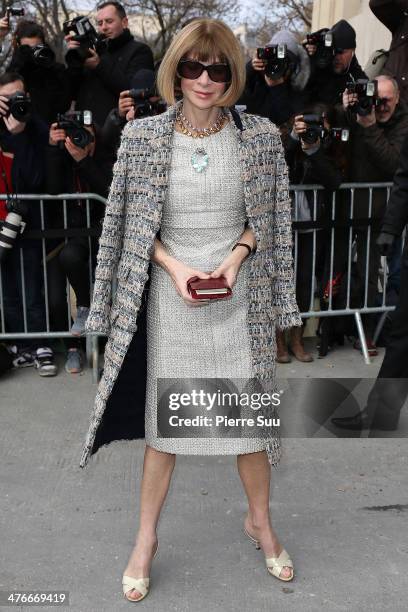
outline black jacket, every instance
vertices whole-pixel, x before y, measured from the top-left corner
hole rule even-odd
[[[398,236],[401,234],[408,222],[408,135],[404,141],[399,160],[399,166],[394,177],[394,183],[383,221],[381,231]],[[405,242],[405,250],[408,255],[408,241]]]
[[[71,102],[71,94],[66,67],[59,63],[55,63],[47,68],[41,67],[35,64],[31,59],[30,53],[27,53],[27,47],[25,45],[17,48],[12,57],[11,62],[7,69],[8,72],[16,72],[22,75],[25,82],[26,90],[30,95],[33,107],[33,112],[44,120],[48,125],[56,121],[58,113],[63,113],[69,109]]]
[[[44,189],[45,171],[45,154],[49,136],[48,126],[40,119],[33,114],[31,118],[27,123],[24,131],[18,134],[11,134],[3,125],[0,132],[0,143],[3,150],[14,154],[12,169],[12,183],[13,193],[30,194],[42,193]],[[23,220],[27,222],[27,228],[40,228],[40,215],[39,202],[32,200],[27,200],[28,213]]]
[[[399,83],[401,96],[404,101],[408,104],[408,0],[370,0],[369,4],[371,9],[374,14],[390,31],[392,35],[392,40],[389,51],[389,54],[382,71],[383,74],[394,76]]]
[[[371,183],[392,181],[400,161],[400,155],[403,142],[408,132],[408,108],[402,101],[397,106],[390,120],[385,123],[378,123],[365,129],[359,125],[350,113],[345,114],[349,118],[350,134],[350,170],[349,181],[358,183],[367,182]],[[385,211],[387,196],[387,189],[377,189],[373,190],[372,218],[381,219]],[[355,216],[364,218],[368,216],[369,195],[368,190],[359,190],[355,191]]]
[[[321,185],[326,189],[317,191],[316,205],[317,207],[316,218],[320,219],[327,216],[326,204],[331,202],[331,192],[337,189],[342,182],[342,173],[331,156],[321,147],[315,152],[309,155],[302,150],[300,141],[289,136],[283,139],[285,151],[285,157],[288,165],[290,182],[292,184],[300,185],[317,184]],[[306,198],[308,202],[312,220],[314,211],[314,196],[313,191],[305,191]]]
[[[154,70],[153,54],[151,50],[146,44],[135,41],[129,30],[125,29],[123,33],[115,39],[107,40],[99,51],[100,59],[99,65],[93,70],[84,68],[76,50],[69,50],[66,55],[66,59],[74,99],[76,100],[76,110],[92,110],[93,118],[98,125],[102,126],[109,112],[117,105],[120,92],[129,89],[131,85],[132,78],[138,70],[144,68]]]
[[[295,91],[289,82],[273,86],[268,86],[264,78],[264,73],[253,69],[251,62],[248,62],[246,69],[246,83],[244,92],[238,103],[245,104],[247,112],[269,118],[274,123],[279,126],[286,122],[290,118],[304,108],[305,102],[305,97],[301,91]]]
[[[48,146],[46,153],[46,187],[47,193],[51,194],[85,192],[93,192],[107,199],[112,176],[113,161],[100,146],[97,141],[94,157],[88,156],[79,162],[75,161],[66,150],[55,146]],[[87,222],[85,201],[81,200],[67,200],[67,221],[68,227],[86,227]],[[91,225],[95,226],[104,215],[104,206],[97,202],[91,202]],[[63,217],[62,206],[55,204],[53,213],[49,218],[50,223],[55,227],[63,227]]]
[[[367,77],[357,60],[353,55],[349,70],[345,73],[339,74],[334,73],[331,66],[325,69],[320,69],[316,67],[313,61],[313,56],[311,59],[312,69],[312,73],[308,83],[305,89],[305,93],[308,97],[308,101],[315,103],[319,102],[334,106],[342,103],[342,95],[349,80],[366,79]]]
[[[125,118],[120,117],[117,108],[114,108],[108,115],[101,129],[101,138],[102,144],[110,153],[116,159],[116,153],[119,146],[122,131],[127,122]]]

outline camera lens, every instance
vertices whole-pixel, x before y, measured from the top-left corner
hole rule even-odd
[[[17,93],[9,98],[9,110],[11,115],[17,120],[23,122],[27,122],[30,116],[31,110],[31,104],[29,99],[23,94],[19,94]]]
[[[33,48],[33,54],[34,62],[38,65],[45,68],[50,67],[54,63],[55,59],[55,55],[52,49],[45,45],[39,45]]]

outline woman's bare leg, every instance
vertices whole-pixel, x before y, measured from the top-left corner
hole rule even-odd
[[[250,534],[259,541],[265,557],[279,556],[282,550],[282,548],[274,531],[271,523],[269,503],[271,470],[266,451],[237,455],[237,463],[238,469],[248,500],[249,508],[248,513],[245,519],[245,527]],[[281,577],[290,577],[292,572],[291,568],[284,567],[281,572]]]
[[[163,504],[167,495],[177,455],[159,451],[146,444],[144,459],[141,487],[140,517],[138,531],[136,536],[135,545],[126,568],[124,574],[137,578],[149,576],[151,564],[157,541],[157,526]],[[127,594],[128,598],[138,599],[142,594],[136,590],[130,589]]]

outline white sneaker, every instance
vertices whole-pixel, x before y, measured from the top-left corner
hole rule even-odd
[[[37,348],[33,355],[34,357],[34,364],[35,368],[40,376],[55,376],[57,373],[57,366],[54,362],[54,357],[52,349],[48,347]]]

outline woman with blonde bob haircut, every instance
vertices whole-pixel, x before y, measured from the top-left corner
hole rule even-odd
[[[205,19],[196,19],[182,29],[172,42],[160,65],[157,77],[157,86],[160,94],[168,104],[175,104],[176,98],[176,93],[180,93],[180,78],[177,72],[179,61],[186,55],[194,49],[194,58],[205,62],[215,58],[228,63],[231,69],[232,78],[225,92],[216,102],[215,106],[233,106],[242,95],[245,85],[245,63],[241,47],[238,40],[230,29],[221,21]]]
[[[100,240],[92,305],[86,325],[87,332],[108,333],[103,372],[80,464],[83,468],[92,453],[107,401],[144,311],[147,319],[147,377],[144,422],[146,441],[141,488],[140,517],[136,541],[123,577],[123,594],[131,601],[140,601],[148,594],[150,568],[158,547],[157,526],[170,484],[177,454],[192,455],[236,455],[239,474],[248,500],[248,513],[242,518],[245,535],[263,551],[268,572],[284,582],[293,579],[293,563],[272,529],[269,504],[271,468],[279,463],[281,451],[277,414],[272,397],[276,398],[275,367],[276,352],[275,331],[301,325],[294,289],[292,251],[291,212],[287,171],[279,131],[268,119],[239,113],[232,107],[243,90],[245,74],[241,49],[231,30],[220,21],[202,18],[192,21],[175,36],[162,62],[158,76],[158,89],[171,106],[161,115],[130,121],[123,131]],[[251,399],[227,409],[220,401],[209,404],[207,398],[221,397],[219,390]],[[117,278],[116,294],[111,304],[111,289],[114,272]],[[219,425],[225,415],[235,417]],[[266,400],[259,405],[260,390]],[[142,299],[147,294],[147,307]]]

